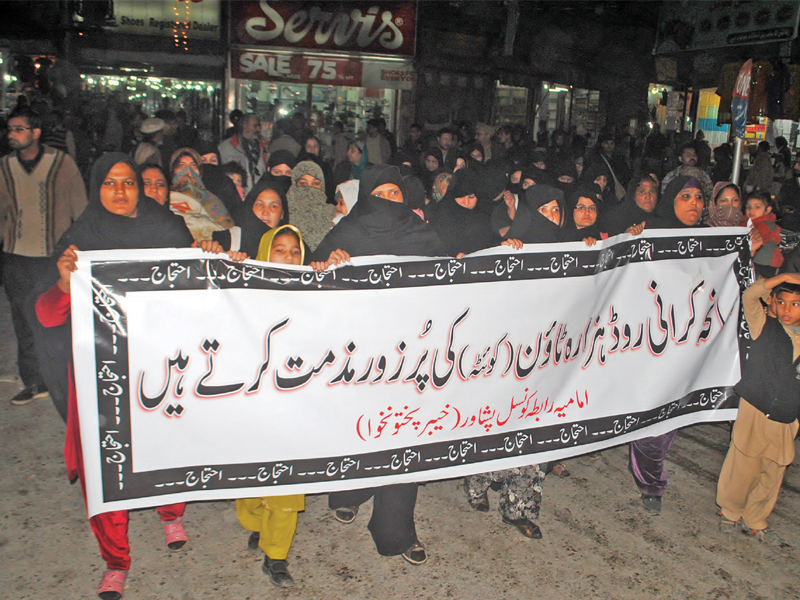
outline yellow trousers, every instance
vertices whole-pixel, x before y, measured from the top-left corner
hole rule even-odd
[[[236,499],[237,517],[243,528],[260,534],[259,546],[270,559],[277,560],[285,560],[291,546],[296,529],[297,521],[297,513],[304,510],[304,495],[291,495],[289,496]]]

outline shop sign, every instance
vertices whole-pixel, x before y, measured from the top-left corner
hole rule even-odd
[[[176,35],[182,38],[185,34],[188,39],[220,39],[220,0],[185,0],[174,2],[164,2],[160,0],[113,0],[113,23],[108,24],[104,29],[127,34],[171,37]]]
[[[387,2],[383,1],[363,2],[350,1],[342,2],[325,1],[313,2],[278,2],[263,0],[241,0],[231,3],[231,42],[235,44],[359,52],[378,54],[414,56],[415,47],[416,21],[416,1]]]
[[[662,2],[654,54],[660,54],[793,40],[797,37],[800,14],[800,2],[793,0],[712,1],[704,0],[690,0],[686,2]]]
[[[370,88],[413,89],[416,82],[416,73],[411,62],[390,63],[382,62],[374,62],[364,61],[362,72],[362,81],[361,86]]]
[[[362,65],[359,59],[330,58],[321,56],[311,57],[300,55],[282,54],[258,51],[233,50],[231,63],[233,78],[291,82],[296,83],[311,83],[333,85],[360,86],[362,78]]]
[[[742,67],[738,75],[732,97],[732,110],[733,132],[736,137],[744,138],[746,125],[751,84],[751,74],[753,63],[752,59],[748,59]]]

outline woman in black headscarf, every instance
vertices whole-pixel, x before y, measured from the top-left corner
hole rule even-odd
[[[627,189],[626,197],[622,202],[603,211],[600,220],[600,226],[603,231],[607,232],[610,237],[626,232],[636,234],[641,233],[642,229],[656,218],[655,212],[658,201],[659,187],[658,183],[650,174],[642,174],[637,178],[632,179]],[[606,209],[607,205],[602,206]]]
[[[568,156],[567,159],[554,163],[550,171],[553,178],[553,186],[562,190],[568,199],[574,190],[578,177],[574,162]]]
[[[434,181],[439,174],[445,172],[450,172],[445,166],[441,150],[436,146],[429,146],[423,154],[419,172],[419,177],[425,187],[426,195],[432,197],[432,189]]]
[[[613,179],[608,165],[603,160],[598,160],[585,167],[579,180],[583,183],[595,183],[599,185],[602,191],[602,202],[607,206],[612,206],[618,202],[613,189]]]
[[[589,246],[604,237],[598,224],[598,214],[601,205],[599,198],[601,192],[599,186],[593,183],[589,184],[584,183],[579,185],[568,197],[566,205],[565,225],[562,234],[562,241],[585,241]]]
[[[630,469],[641,494],[641,502],[646,511],[658,515],[661,511],[661,499],[667,485],[667,479],[664,470],[665,458],[678,431],[674,430],[658,436],[639,439],[630,444]],[[661,200],[656,208],[657,218],[648,223],[648,229],[687,229],[706,226],[702,223],[704,203],[703,186],[695,177],[681,176],[675,178],[667,187]]]
[[[477,186],[477,192],[478,202],[477,209],[491,216],[496,207],[502,202],[508,179],[504,170],[494,165],[484,165],[480,171],[481,175],[478,179]]]
[[[437,204],[430,204],[425,207],[425,215],[451,256],[459,256],[500,244],[501,240],[498,233],[492,231],[490,215],[477,209],[479,186],[479,176],[469,168],[463,168],[455,173],[441,202]],[[503,245],[514,245],[514,240],[507,240]]]
[[[229,213],[233,213],[237,206],[241,204],[241,199],[234,183],[224,172],[219,162],[219,154],[217,146],[211,142],[200,140],[193,145],[193,150],[198,154],[201,161],[198,165],[203,183],[206,189],[222,201]]]
[[[312,256],[312,267],[323,268],[349,260],[350,256],[360,256],[386,254],[395,255],[444,256],[446,251],[433,229],[405,205],[404,185],[400,170],[394,166],[369,166],[363,173],[360,182],[358,201],[352,209],[324,238]],[[374,497],[373,512],[368,526],[379,554],[386,556],[402,555],[404,559],[413,564],[421,564],[427,560],[426,551],[417,538],[414,517],[417,489],[417,483],[407,483],[374,488],[330,493],[329,504],[336,519],[344,523],[353,522],[361,504]]]
[[[310,161],[315,162],[322,170],[324,178],[327,203],[331,204],[335,206],[336,202],[334,198],[335,189],[333,172],[328,161],[323,159],[320,139],[313,135],[308,135],[303,142],[303,146],[297,158],[297,162]]]
[[[107,153],[94,164],[90,179],[89,204],[83,213],[59,241],[54,256],[58,256],[56,284],[37,299],[35,311],[39,321],[56,338],[69,335],[70,304],[70,274],[76,269],[77,251],[120,249],[185,247],[196,245],[182,218],[173,214],[154,200],[144,195],[141,177],[137,175],[134,162],[129,156],[119,153]],[[121,597],[130,563],[127,529],[128,511],[114,511],[92,516],[90,522],[107,567],[97,591],[103,600],[116,600]],[[76,391],[73,383],[71,361],[71,344],[60,346],[63,353],[57,359],[68,366],[60,372],[67,376],[68,398],[67,432],[64,451],[69,479],[79,479],[85,500],[85,487]],[[157,508],[163,522],[167,546],[172,550],[184,549],[188,539],[180,521],[185,504],[177,504]],[[209,241],[201,244],[204,250],[222,250]]]
[[[211,236],[213,240],[219,242],[224,249],[245,252],[251,259],[256,257],[261,239],[270,229],[289,223],[289,211],[286,195],[287,186],[283,176],[274,177],[268,173],[259,180],[240,204],[232,215],[236,227],[226,230],[214,232]]]
[[[551,243],[561,241],[562,229],[564,221],[564,196],[562,191],[549,185],[535,184],[526,189],[524,199],[520,197],[515,208],[509,202],[497,207],[492,217],[492,226],[506,239],[512,238],[520,240],[524,243]]]
[[[692,176],[679,176],[672,180],[665,190],[661,201],[656,208],[656,217],[648,225],[648,229],[677,229],[701,227],[706,227],[702,220],[705,206],[705,201],[702,182]]]
[[[326,235],[312,255],[312,262],[326,262],[334,251],[341,250],[352,256],[362,256],[386,254],[393,255],[444,256],[448,253],[434,230],[405,204],[403,179],[397,166],[372,165],[366,168],[360,180],[358,201],[350,212]],[[376,196],[375,189],[393,184],[400,193],[389,200],[381,190]]]

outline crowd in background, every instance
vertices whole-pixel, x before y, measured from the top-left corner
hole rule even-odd
[[[563,131],[541,130],[535,141],[522,127],[465,123],[433,131],[420,124],[410,125],[401,145],[380,116],[370,120],[363,135],[348,134],[341,123],[334,124],[334,136],[316,136],[301,111],[271,124],[269,139],[262,135],[265,124],[257,113],[231,113],[231,127],[218,144],[186,122],[185,114],[165,109],[151,116],[113,97],[98,111],[83,116],[44,104],[22,102],[8,117],[6,155],[0,162],[0,220],[4,229],[6,287],[18,340],[24,389],[11,402],[21,406],[48,392],[67,423],[65,454],[70,475],[83,482],[82,452],[71,366],[69,335],[70,281],[80,250],[191,247],[229,255],[232,260],[252,259],[324,269],[369,255],[462,256],[492,246],[576,242],[590,246],[607,237],[653,229],[748,226],[757,281],[745,299],[745,313],[755,337],[768,340],[753,350],[761,362],[745,369],[741,393],[746,408],[718,483],[721,526],[763,538],[786,465],[792,462],[800,399],[794,370],[800,345],[800,258],[787,250],[783,230],[800,231],[800,163],[780,138],[776,154],[762,142],[742,186],[730,181],[732,151],[727,143],[712,150],[700,134],[663,136],[657,126],[640,138],[604,132],[595,140]],[[338,521],[352,523],[366,499],[375,498],[369,528],[379,553],[422,565],[428,556],[417,536],[414,519],[417,483],[329,494],[329,506]],[[502,520],[530,539],[543,537],[537,522],[545,474],[569,475],[564,464],[540,464],[473,476],[465,481],[466,500],[478,511],[489,510],[488,488],[499,487]],[[286,561],[304,496],[237,499],[238,521],[251,533],[248,544],[265,552],[263,570],[275,586],[293,585]],[[90,521],[108,568],[97,591],[104,600],[121,598],[130,563],[126,510],[93,516]],[[645,512],[658,515],[666,486],[665,459],[676,433],[631,442],[630,465]],[[168,549],[181,550],[189,539],[181,523],[184,504],[159,507]],[[45,200],[35,191],[48,188]]]

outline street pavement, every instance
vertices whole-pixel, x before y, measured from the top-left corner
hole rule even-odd
[[[155,510],[132,511],[130,529],[133,561],[124,597],[128,600],[186,600],[286,598],[333,599],[569,599],[785,599],[800,598],[800,582],[796,576],[800,544],[800,470],[790,465],[765,544],[738,533],[719,533],[714,500],[716,480],[730,437],[726,423],[690,427],[679,432],[667,461],[669,481],[662,516],[648,516],[638,503],[638,493],[627,466],[627,445],[609,449],[594,460],[586,456],[567,461],[570,478],[546,477],[540,524],[544,538],[530,541],[500,521],[495,492],[490,493],[492,510],[485,514],[470,510],[460,479],[421,485],[416,511],[418,534],[430,553],[428,564],[413,567],[399,557],[379,557],[366,528],[371,508],[365,504],[353,525],[341,525],[328,513],[326,496],[309,496],[288,561],[297,586],[284,590],[272,587],[260,569],[262,556],[247,549],[247,533],[238,525],[232,500],[189,504],[184,520],[191,542],[185,553],[168,552]],[[0,599],[90,599],[105,567],[90,530],[79,488],[68,483],[63,460],[64,426],[48,398],[17,408],[6,401],[22,387],[15,377],[15,344],[5,294],[0,299],[0,442]]]

